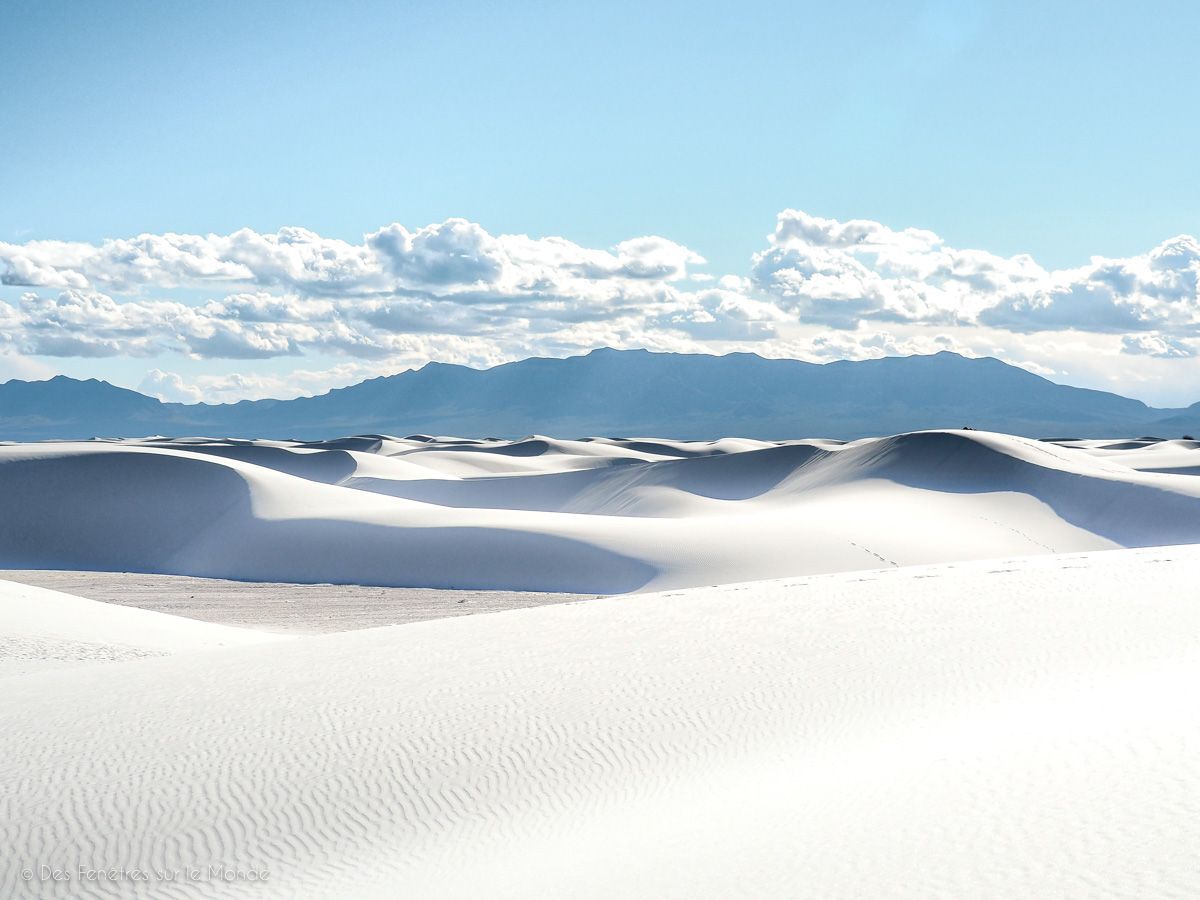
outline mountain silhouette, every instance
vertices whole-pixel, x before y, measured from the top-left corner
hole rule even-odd
[[[1037,437],[1118,437],[1162,432],[1164,437],[1200,431],[1200,403],[1184,409],[1156,409],[1116,394],[1062,385],[993,358],[968,358],[952,353],[818,364],[739,353],[722,356],[605,349],[566,359],[531,358],[482,370],[441,363],[366,381],[313,397],[218,404],[172,404],[100,381],[59,377],[35,382],[13,380],[0,385],[0,440],[25,440],[184,435],[324,439],[353,434],[426,434],[513,437],[540,432],[563,437],[653,435],[696,440],[731,435],[768,439],[819,437],[846,439],[924,429],[969,427]]]

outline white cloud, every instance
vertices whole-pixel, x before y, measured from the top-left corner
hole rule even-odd
[[[1070,328],[1085,331],[1115,333],[1171,328],[1191,333],[1200,328],[1200,245],[1194,237],[1180,236],[1164,242],[1145,255],[1124,259],[1093,258],[1087,266],[1053,273],[1033,290],[1007,297],[981,316],[982,322],[1021,332]]]
[[[10,379],[31,380],[42,380],[52,377],[57,373],[55,369],[42,361],[29,358],[4,349],[0,349],[0,383]]]
[[[0,353],[19,358],[152,358],[145,389],[178,399],[299,392],[327,386],[335,371],[366,377],[434,359],[482,366],[532,355],[566,355],[603,345],[692,352],[746,350],[818,361],[952,350],[969,355],[995,355],[1040,373],[1086,371],[1099,383],[1118,363],[1144,380],[1163,379],[1164,366],[1200,356],[1200,241],[1181,235],[1144,254],[1121,259],[1093,258],[1086,266],[1051,271],[1025,255],[1006,257],[975,249],[955,249],[931,231],[860,220],[839,221],[785,209],[764,249],[753,256],[748,274],[699,272],[704,258],[681,244],[656,236],[635,237],[608,248],[588,248],[558,236],[494,235],[478,224],[457,218],[413,229],[392,223],[353,243],[295,227],[264,235],[246,228],[228,235],[150,234],[92,244],[56,241],[0,243],[0,284],[29,287],[0,299]],[[275,368],[303,366],[299,359],[321,357],[321,366],[272,375],[207,374],[182,381],[165,360],[174,355],[203,360],[276,360]]]
[[[259,372],[203,373],[186,376],[157,368],[150,369],[136,387],[139,391],[166,401],[190,403],[197,402],[219,403],[266,398],[288,399],[324,393],[335,388],[347,386],[381,374],[380,368],[374,362],[349,361],[329,368],[315,369],[301,368],[279,373]],[[382,367],[383,374],[392,374],[423,365],[433,353],[439,360],[465,365],[489,366],[509,361],[514,357],[493,355],[488,348],[448,341],[425,344],[418,342],[409,350],[387,359]]]
[[[1036,282],[1046,274],[1029,256],[1003,258],[985,252],[950,248],[934,233],[910,228],[897,232],[877,222],[858,220],[844,222],[816,217],[795,209],[780,213],[768,248],[753,257],[751,275],[756,286],[809,321],[823,322],[837,328],[852,328],[862,321],[922,322],[941,325],[970,323],[1001,295]]]
[[[193,403],[198,402],[234,402],[244,399],[278,398],[289,399],[300,396],[309,396],[358,382],[375,375],[374,371],[356,363],[348,363],[327,369],[319,370],[298,369],[284,374],[242,373],[215,374],[200,374],[187,378],[177,373],[156,368],[149,370],[137,387],[139,391],[169,402]]]
[[[691,295],[694,302],[676,314],[663,317],[660,324],[665,327],[676,328],[696,338],[709,340],[756,341],[770,340],[778,335],[778,326],[791,320],[789,316],[773,304],[758,300],[733,291],[720,289],[706,289]]]
[[[24,293],[17,306],[11,334],[20,351],[31,355],[95,357],[153,355],[159,348],[158,339],[163,329],[171,329],[173,320],[189,314],[188,306],[172,302],[119,302],[99,292],[69,289],[52,298],[33,293]]]
[[[774,337],[778,321],[800,321],[846,330],[865,322],[926,324],[942,328],[984,325],[1019,332],[1075,330],[1116,334],[1159,331],[1200,334],[1200,243],[1187,235],[1171,239],[1146,254],[1124,259],[1094,258],[1086,267],[1049,271],[1027,255],[1003,257],[981,250],[952,248],[931,230],[897,229],[869,220],[838,221],[787,209],[780,214],[768,247],[752,258],[750,277],[723,275],[715,282],[721,294],[685,289],[674,282],[700,284],[689,267],[704,263],[695,251],[659,236],[623,240],[609,250],[584,247],[563,238],[491,234],[479,225],[459,218],[415,229],[392,223],[355,244],[294,227],[263,235],[245,228],[229,235],[144,235],[95,245],[53,241],[0,244],[0,281],[58,290],[71,297],[122,296],[131,304],[177,289],[230,288],[230,296],[200,315],[242,322],[241,328],[196,323],[195,352],[229,355],[291,353],[309,341],[305,335],[248,326],[354,319],[340,300],[364,302],[362,317],[376,328],[418,333],[486,333],[504,319],[565,323],[643,317],[696,333],[718,312],[729,315],[708,333],[759,341]],[[75,340],[82,352],[118,352],[114,339]],[[43,345],[66,352],[72,340],[62,334],[40,338]],[[346,332],[341,342],[364,349],[370,344]],[[171,311],[159,304],[153,308],[161,318]]]
[[[1183,341],[1164,334],[1147,334],[1125,335],[1122,338],[1122,352],[1133,355],[1143,355],[1166,359],[1179,359],[1196,357],[1200,352],[1195,341]]]
[[[837,328],[852,328],[865,321],[968,326],[987,325],[1019,332],[1066,330],[1117,333],[1169,328],[1200,331],[1200,242],[1182,235],[1167,241],[1146,254],[1125,259],[1094,258],[1086,267],[1050,271],[1028,256],[1001,257],[984,251],[952,249],[933,232],[911,229],[896,231],[876,222],[861,220],[840,222],[789,209],[780,214],[768,248],[753,258],[752,275],[756,286],[811,322],[823,322]]]
[[[935,334],[899,335],[886,331],[861,330],[856,332],[828,332],[820,334],[792,348],[797,358],[817,362],[826,362],[843,359],[860,360],[887,356],[924,355],[947,351],[970,357],[982,355],[948,334]]]
[[[452,298],[462,295],[469,303],[481,293],[494,297],[595,296],[633,290],[637,282],[666,282],[687,278],[689,265],[704,263],[702,257],[685,247],[661,237],[647,236],[620,242],[611,251],[584,248],[559,236],[537,239],[522,235],[492,235],[479,225],[459,218],[413,230],[396,223],[366,235],[360,244],[325,237],[303,228],[289,227],[269,235],[243,229],[228,235],[145,234],[129,239],[108,240],[98,245],[53,241],[34,241],[23,244],[0,243],[0,283],[27,287],[89,289],[117,293],[223,284],[282,289],[299,295],[341,297],[417,292]]]
[[[200,387],[187,383],[179,374],[152,368],[137,386],[137,391],[167,402],[197,403],[206,399],[204,391]]]
[[[771,337],[773,324],[788,318],[772,305],[724,290],[680,291],[666,284],[640,286],[636,298],[617,293],[606,304],[589,298],[553,297],[500,299],[482,296],[469,304],[432,296],[397,296],[362,299],[308,297],[244,292],[192,306],[170,300],[120,300],[99,291],[70,289],[50,295],[27,291],[14,306],[0,303],[0,319],[5,337],[21,352],[33,355],[67,357],[153,356],[170,352],[211,359],[261,359],[318,352],[365,358],[383,358],[411,345],[414,336],[473,338],[500,346],[553,342],[583,323],[604,323],[627,334],[633,343],[655,331],[702,334],[710,338],[759,340]]]
[[[366,245],[378,254],[387,269],[396,275],[402,284],[434,286],[495,284],[504,273],[505,256],[498,241],[478,225],[464,220],[454,219],[411,232],[399,224],[392,224],[366,237]]]

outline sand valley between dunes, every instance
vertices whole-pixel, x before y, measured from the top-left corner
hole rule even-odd
[[[588,599],[598,595],[533,592],[376,587],[352,585],[307,584],[231,581],[223,579],[132,573],[47,570],[0,570],[0,579],[76,594],[91,599],[205,621],[286,634],[326,633],[507,610]]]

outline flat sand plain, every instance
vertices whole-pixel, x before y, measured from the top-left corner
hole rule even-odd
[[[0,579],[36,586],[101,601],[215,623],[280,633],[303,634],[331,633],[481,613],[487,613],[589,599],[597,595],[531,592],[372,587],[351,585],[248,582],[184,576],[110,572],[0,569]]]

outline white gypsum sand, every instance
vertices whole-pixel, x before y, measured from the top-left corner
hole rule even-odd
[[[110,603],[227,625],[236,625],[275,633],[305,634],[343,631],[463,615],[494,612],[548,604],[580,601],[597,596],[539,592],[475,591],[347,585],[250,582],[171,575],[63,570],[0,570],[0,578],[38,586]]]
[[[144,610],[118,606],[29,585],[0,580],[0,676],[61,667],[261,643],[274,636],[247,629],[224,626]]]
[[[1187,474],[1196,444],[1178,441],[1156,451],[1143,442],[1071,442],[1068,446],[981,432],[916,432],[849,443],[805,440],[780,444],[743,440],[684,442],[647,439],[480,441],[457,439],[363,437],[312,443],[203,439],[75,442],[0,446],[0,567],[144,572],[251,580],[494,590],[618,593],[797,575],[1017,555],[1200,542],[1200,480]]]
[[[0,895],[30,896],[25,866],[108,868],[234,874],[178,881],[37,883],[34,896],[576,898],[875,897],[1185,898],[1200,895],[1200,720],[1195,699],[1200,676],[1200,547],[1178,547],[1035,557],[818,576],[609,599],[15,676],[0,690]]]

